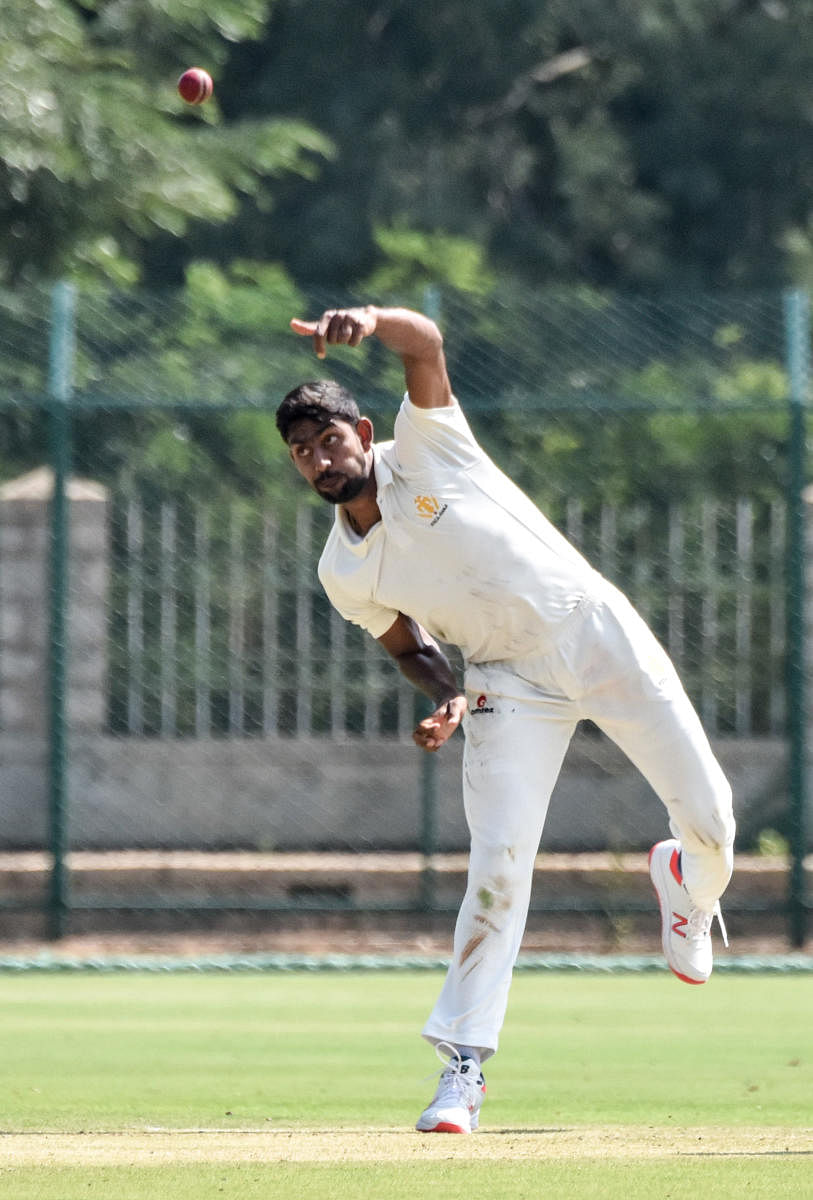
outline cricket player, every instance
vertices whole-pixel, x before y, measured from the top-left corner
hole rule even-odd
[[[336,610],[377,639],[410,682],[436,706],[414,731],[414,741],[426,751],[437,751],[462,723],[464,731],[463,797],[471,841],[467,887],[457,919],[449,973],[422,1033],[446,1062],[436,1094],[416,1123],[419,1131],[469,1133],[477,1128],[485,1087],[480,1065],[497,1051],[513,969],[526,922],[533,868],[553,787],[576,725],[588,718],[614,740],[645,776],[666,807],[672,836],[650,851],[650,872],[661,910],[663,952],[672,971],[686,983],[703,984],[713,970],[710,928],[733,869],[734,825],[731,790],[670,660],[628,600],[593,568],[480,448],[451,389],[439,328],[429,318],[408,309],[367,307],[326,311],[317,321],[291,320],[295,333],[311,338],[317,357],[324,358],[327,345],[357,345],[374,336],[403,362],[406,390],[390,442],[375,443],[373,426],[348,391],[332,380],[301,384],[283,399],[276,420],[297,470],[322,498],[335,506],[335,520],[319,562],[319,579]],[[466,665],[462,687],[437,642],[458,645]]]

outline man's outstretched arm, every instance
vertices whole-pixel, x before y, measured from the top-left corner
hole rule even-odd
[[[367,337],[375,335],[389,349],[400,357],[404,366],[406,386],[412,403],[421,408],[446,407],[454,402],[445,362],[442,336],[436,324],[423,314],[405,308],[381,308],[367,306],[362,308],[328,309],[317,321],[291,320],[291,328],[299,335],[312,337],[315,353],[320,359],[325,356],[327,345],[339,344],[357,346]]]
[[[445,743],[458,727],[467,707],[465,696],[461,693],[450,664],[437,645],[416,622],[400,613],[398,618],[386,633],[377,640],[393,658],[402,673],[412,685],[429,697],[436,707],[430,715],[420,722],[413,732],[413,739],[417,745],[429,751],[436,750]]]

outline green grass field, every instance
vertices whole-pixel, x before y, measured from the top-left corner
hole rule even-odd
[[[447,1200],[480,1194],[509,1199],[545,1195],[575,1197],[772,1197],[813,1195],[813,977],[720,974],[704,988],[685,987],[666,974],[616,975],[521,973],[514,982],[501,1051],[487,1067],[488,1095],[479,1132],[471,1138],[416,1134],[411,1126],[435,1086],[429,1075],[441,1066],[417,1034],[441,982],[437,972],[330,973],[254,974],[25,974],[0,976],[0,1193],[12,1200],[66,1200],[97,1195],[122,1200],[241,1197],[407,1198],[438,1192]]]

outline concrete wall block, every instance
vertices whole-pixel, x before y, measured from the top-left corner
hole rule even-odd
[[[90,688],[103,692],[106,681],[107,659],[101,647],[96,643],[89,645],[80,653],[75,645],[69,659],[68,668],[69,684],[71,688]]]
[[[0,513],[7,523],[43,523],[47,521],[50,501],[49,494],[20,496],[10,498],[6,493],[9,485],[4,483],[0,497]]]
[[[0,732],[0,764],[9,765],[13,764],[44,769],[47,761],[49,750],[47,739],[39,735],[22,736],[18,735],[10,736]]]
[[[70,602],[85,604],[92,602],[104,605],[106,602],[109,584],[109,572],[106,560],[97,554],[91,557],[75,558],[72,562],[69,583]]]
[[[0,808],[0,848],[21,848],[46,847],[48,843],[48,809],[45,764],[20,762],[12,763],[0,757],[0,794],[4,798]]]
[[[13,600],[22,599],[27,603],[45,606],[49,589],[49,576],[45,561],[27,558],[19,560],[0,558],[0,574],[2,578],[0,585],[0,598]]]
[[[0,728],[38,732],[47,725],[49,682],[46,675],[50,604],[51,498],[53,494],[53,474],[46,467],[3,486],[0,502]],[[69,720],[76,729],[102,730],[106,716],[106,607],[109,569],[108,504],[106,491],[98,485],[77,480],[69,480],[69,542],[68,641],[70,684],[67,702]]]
[[[35,733],[44,733],[47,727],[47,714],[41,690],[35,688],[27,689],[11,686],[5,686],[0,678],[0,730],[6,733],[14,732],[30,734]]]
[[[40,684],[43,673],[41,655],[35,650],[26,650],[7,645],[3,647],[2,657],[0,659],[0,680],[3,686],[7,686],[17,689],[21,688],[26,691],[36,691]]]
[[[0,504],[0,556],[11,558],[41,558],[49,553],[51,534],[50,520],[47,509],[11,513],[11,519],[3,520],[3,508],[8,510],[10,506]],[[105,511],[99,512],[100,505],[90,505],[91,511],[85,514],[76,514],[75,507],[82,502],[75,502],[69,513],[69,543],[72,556],[79,559],[91,559],[106,554],[108,541],[106,506],[101,506]]]
[[[47,525],[49,513],[49,504],[40,498],[10,499],[4,496],[0,500],[0,516],[5,524],[11,525],[16,524]]]
[[[421,844],[421,756],[410,743],[305,740],[167,741],[112,737],[71,729],[70,822],[74,848],[195,847],[210,849],[239,846],[270,850],[373,848],[414,849]],[[645,849],[667,833],[665,810],[641,776],[612,744],[576,735],[554,794],[541,845],[550,851]],[[731,739],[715,742],[715,750],[734,787],[739,845],[748,845],[762,828],[776,825],[787,808],[787,747],[782,739]],[[468,843],[460,785],[462,739],[456,738],[437,760],[437,850],[464,851]],[[36,775],[29,770],[33,814],[19,804],[13,823],[0,803],[0,835],[9,845],[30,845],[36,839]],[[0,795],[4,795],[13,761],[4,756],[15,739],[0,739]],[[13,785],[19,791],[21,774]]]
[[[90,648],[96,649],[99,655],[104,657],[107,638],[107,627],[106,614],[103,606],[96,604],[82,604],[77,602],[77,598],[73,595],[67,613],[69,646],[72,656],[79,654],[86,654]]]
[[[43,605],[20,597],[14,598],[4,596],[0,589],[0,654],[5,653],[8,647],[41,652],[47,632],[47,615]]]
[[[66,697],[66,719],[71,730],[95,731],[103,727],[106,719],[106,702],[104,693],[97,684],[83,686],[74,684],[72,678]]]
[[[49,531],[46,525],[16,522],[12,524],[0,524],[0,556],[5,560],[11,560],[42,557],[47,552],[49,544]]]
[[[108,540],[107,515],[107,505],[99,502],[85,501],[73,501],[70,508],[70,545],[72,553],[90,557],[106,552]]]

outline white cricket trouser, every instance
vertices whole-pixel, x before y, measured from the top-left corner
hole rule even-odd
[[[733,864],[734,823],[731,790],[671,662],[642,619],[620,592],[609,584],[599,597],[586,600],[566,620],[555,650],[534,660],[470,665],[465,676],[469,709],[464,725],[463,795],[471,842],[468,883],[456,924],[452,959],[441,994],[422,1033],[426,1039],[480,1048],[484,1059],[496,1051],[514,965],[526,923],[535,860],[550,798],[577,721],[589,718],[615,742],[643,774],[667,808],[672,831],[683,845],[682,869],[687,889],[697,907],[710,911],[730,880]]]

